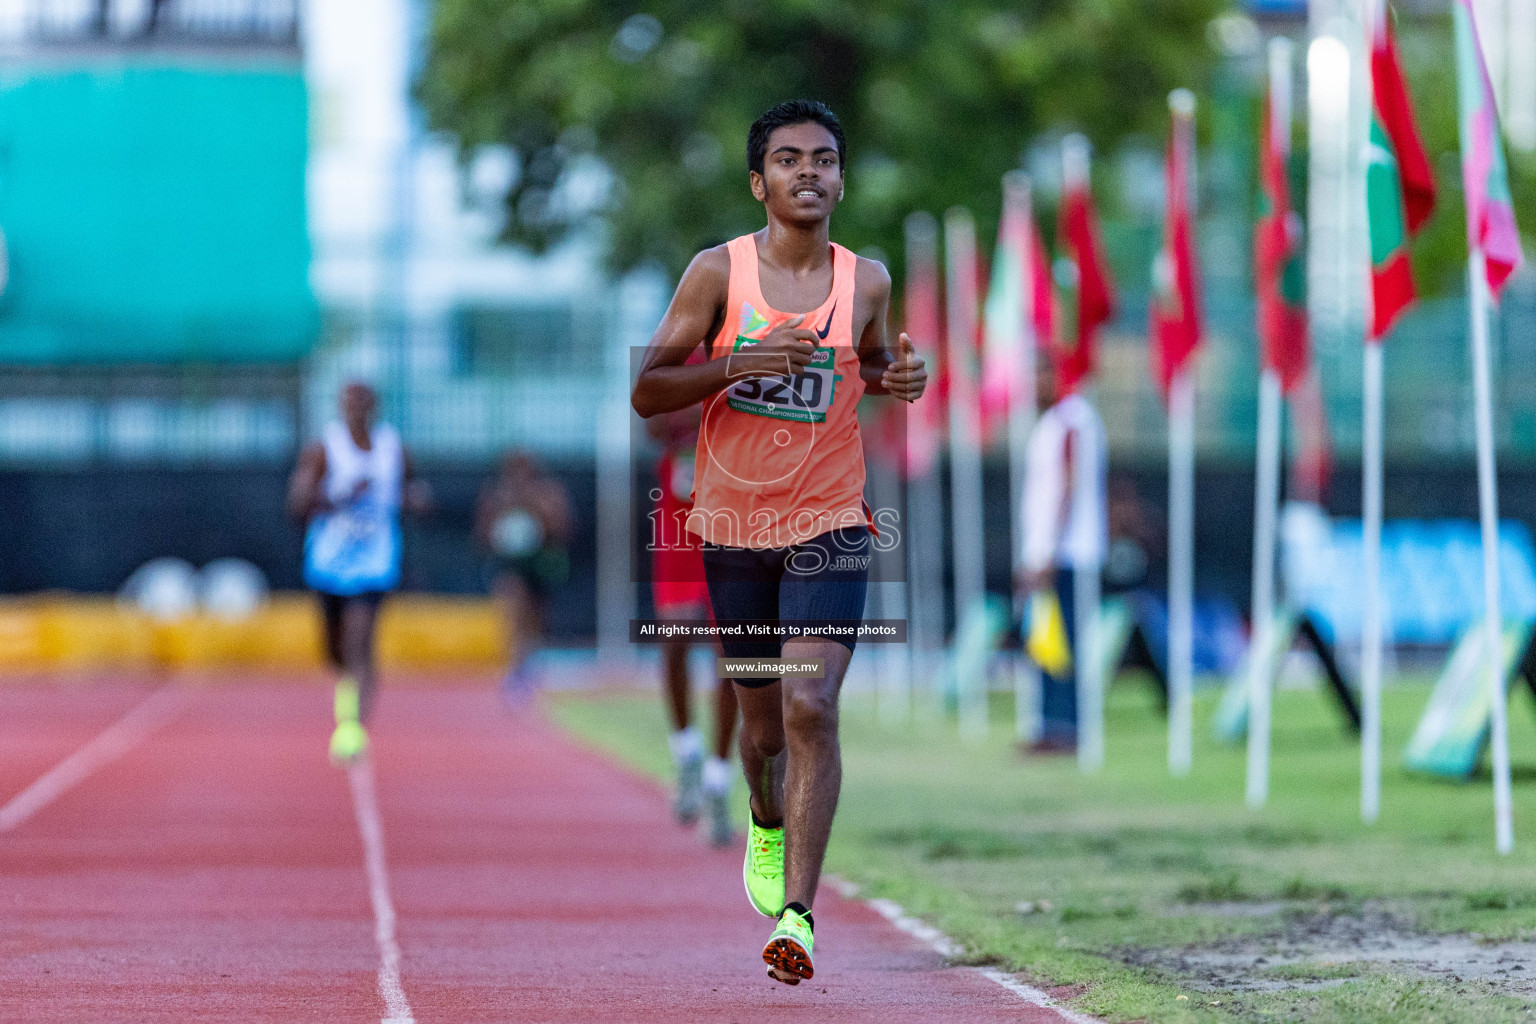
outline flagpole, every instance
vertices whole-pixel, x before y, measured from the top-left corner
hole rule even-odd
[[[1021,313],[1021,345],[1018,393],[1010,396],[1008,419],[1009,455],[1009,511],[1013,552],[1022,552],[1024,543],[1021,504],[1026,474],[1028,441],[1036,420],[1037,340],[1034,329],[1034,267],[1032,183],[1028,175],[1015,170],[1004,176],[1004,222],[1011,216],[1019,231]],[[1021,743],[1033,742],[1038,732],[1040,678],[1038,666],[1022,651],[1014,663],[1013,679],[1015,714],[1015,739]],[[1016,589],[1014,596],[1014,614],[1022,620],[1027,597]]]
[[[874,685],[876,718],[881,725],[888,728],[904,725],[911,715],[912,667],[908,652],[893,644],[883,644],[878,647],[880,657],[870,667],[877,674]],[[905,511],[902,493],[902,469],[906,452],[901,451],[893,462],[874,461],[867,468],[870,500],[879,508],[901,514]],[[901,582],[873,580],[867,590],[867,604],[872,616],[890,620],[901,617],[908,606],[908,588],[904,573]],[[887,405],[888,414],[899,421],[909,410]]]
[[[1362,441],[1362,533],[1364,582],[1361,663],[1361,813],[1364,823],[1373,823],[1379,818],[1380,790],[1381,704],[1384,628],[1381,590],[1381,539],[1383,516],[1383,448],[1384,392],[1382,339],[1373,337],[1371,288],[1367,287],[1364,323]],[[1377,20],[1387,17],[1383,0],[1366,0],[1365,37],[1369,46],[1374,38]],[[1372,82],[1370,73],[1365,75],[1366,110],[1373,110]],[[1354,164],[1348,162],[1349,181],[1354,181]]]
[[[1168,665],[1169,709],[1168,764],[1172,775],[1187,776],[1192,764],[1193,597],[1194,408],[1195,402],[1194,381],[1189,367],[1179,370],[1171,382],[1169,397],[1169,502]]]
[[[1491,702],[1491,745],[1497,850],[1504,855],[1513,850],[1511,783],[1506,713],[1507,701],[1503,676],[1503,645],[1498,544],[1498,506],[1493,433],[1488,331],[1490,307],[1485,257],[1481,246],[1473,246],[1469,261],[1469,297],[1474,383],[1478,483],[1485,600],[1483,658]]]
[[[1078,691],[1079,769],[1087,774],[1099,771],[1105,759],[1104,710],[1106,681],[1103,675],[1103,663],[1099,656],[1099,634],[1101,599],[1101,560],[1087,565],[1077,565],[1073,574],[1074,617],[1076,624],[1077,649],[1073,653]],[[1102,472],[1104,453],[1089,453],[1086,444],[1079,444],[1072,481],[1074,508],[1091,508],[1092,492],[1099,484],[1086,470]]]
[[[977,320],[976,240],[974,222],[968,210],[957,206],[947,210],[944,221],[947,289],[946,316],[950,382],[949,418],[951,441],[951,501],[955,631],[957,640],[967,613],[981,605],[985,594],[984,561],[983,482],[977,419],[977,384],[974,370]],[[986,679],[956,679],[962,732],[970,740],[986,736]]]
[[[1361,774],[1361,815],[1365,823],[1374,823],[1379,815],[1380,786],[1381,702],[1384,631],[1380,570],[1383,511],[1383,423],[1384,417],[1382,341],[1368,338],[1364,346],[1363,387],[1362,505],[1364,592],[1361,668]]]
[[[1195,429],[1195,386],[1192,356],[1180,366],[1169,384],[1169,526],[1168,659],[1169,712],[1168,727],[1168,767],[1174,776],[1188,775],[1192,762],[1194,491]],[[1188,90],[1178,89],[1168,95],[1175,137],[1187,132],[1192,163],[1194,98]]]
[[[1086,773],[1097,771],[1103,764],[1105,751],[1103,714],[1104,700],[1104,684],[1096,655],[1100,606],[1100,588],[1097,568],[1078,566],[1073,574],[1074,648],[1073,652],[1078,734],[1078,760],[1080,770]],[[1089,142],[1082,134],[1072,133],[1062,140],[1064,193],[1076,189],[1088,193],[1091,177],[1091,158]],[[1084,486],[1090,481],[1081,473],[1074,473],[1074,487]],[[1077,491],[1073,501],[1082,501],[1086,496],[1085,491]],[[1080,264],[1085,257],[1079,253]]]
[[[1281,463],[1282,388],[1278,369],[1265,364],[1260,377],[1255,497],[1250,653],[1249,661],[1246,801],[1249,808],[1260,808],[1267,801],[1271,728],[1272,655],[1275,586],[1276,534]],[[1290,156],[1292,83],[1292,42],[1279,36],[1269,43],[1270,138],[1265,145],[1275,153]]]
[[[908,655],[909,659],[907,706],[914,705],[911,689],[917,679],[931,679],[935,655],[943,644],[943,500],[932,452],[920,452],[920,459],[909,456],[904,537],[907,547]],[[924,212],[915,212],[906,218],[905,233],[908,297],[922,275],[927,275],[931,318],[924,324],[912,324],[909,305],[907,331],[936,335],[916,338],[918,345],[937,346],[937,252],[938,230],[934,217]],[[914,452],[911,417],[924,417],[922,442],[927,443],[927,410],[909,406],[908,451]],[[926,399],[933,402],[937,397],[931,394]]]
[[[913,691],[907,697],[908,705],[925,715],[934,714],[938,701],[933,693],[919,701],[917,682],[922,679],[931,687],[938,655],[943,646],[943,625],[944,613],[942,532],[944,511],[941,484],[937,470],[931,468],[908,480],[907,497],[908,593],[910,634],[908,642],[909,666],[908,679]]]
[[[1271,727],[1271,694],[1274,669],[1271,659],[1273,644],[1277,512],[1279,502],[1282,402],[1280,377],[1276,370],[1267,366],[1260,377],[1252,576],[1250,653],[1248,661],[1248,706],[1246,801],[1249,808],[1260,809],[1267,801]]]

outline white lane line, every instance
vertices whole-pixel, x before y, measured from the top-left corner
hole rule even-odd
[[[940,930],[907,913],[898,903],[884,899],[864,899],[864,903],[899,929],[948,959],[964,953],[964,948]],[[1023,982],[1011,975],[992,967],[976,967],[971,969],[1035,1006],[1052,1011],[1071,1024],[1103,1024],[1096,1019],[1076,1012],[1066,1007],[1043,990]],[[827,878],[828,882],[846,899],[860,899],[858,886],[840,878]]]
[[[0,808],[0,833],[15,828],[53,801],[103,767],[120,758],[181,712],[189,700],[189,692],[168,684],[153,692],[112,725],[67,757]]]
[[[348,773],[356,818],[364,847],[366,869],[375,921],[375,937],[380,953],[378,985],[387,1013],[380,1024],[416,1024],[401,983],[400,968],[401,952],[395,936],[396,915],[391,899],[386,868],[381,820],[377,803],[373,772],[369,761],[365,758],[350,763]]]

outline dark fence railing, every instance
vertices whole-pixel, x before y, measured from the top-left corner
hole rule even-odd
[[[300,377],[297,365],[232,367],[226,366],[0,367],[0,470],[21,467],[44,467],[80,470],[93,466],[287,465],[299,441]]]
[[[42,46],[153,43],[225,44],[290,46],[299,43],[299,0],[21,0],[0,10],[0,43]]]

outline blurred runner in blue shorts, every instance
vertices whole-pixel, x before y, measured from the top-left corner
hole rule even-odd
[[[378,398],[370,386],[354,381],[343,388],[340,401],[341,420],[327,423],[321,439],[304,446],[290,482],[287,502],[290,513],[305,525],[304,580],[322,600],[327,657],[339,674],[335,694],[335,726],[330,745],[331,758],[339,764],[360,757],[367,749],[366,723],[373,705],[376,680],[373,655],[375,625],[382,598],[399,585],[402,547],[400,523],[401,509],[423,515],[432,502],[427,484],[417,480],[398,433],[391,425],[374,422]]]

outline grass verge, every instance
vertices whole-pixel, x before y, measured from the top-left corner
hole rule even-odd
[[[843,710],[844,790],[826,866],[872,895],[891,898],[943,929],[967,949],[966,961],[1001,965],[1041,985],[1083,987],[1071,1004],[1106,1021],[1451,1024],[1501,1024],[1536,1020],[1529,994],[1514,993],[1505,980],[1432,973],[1388,958],[1358,972],[1331,966],[1352,958],[1328,947],[1388,933],[1413,938],[1464,932],[1472,945],[1536,937],[1536,724],[1522,698],[1511,708],[1517,847],[1507,858],[1493,852],[1491,794],[1486,777],[1463,786],[1416,777],[1399,768],[1400,753],[1428,696],[1423,683],[1389,687],[1384,697],[1384,778],[1380,822],[1369,827],[1359,821],[1358,748],[1320,692],[1282,691],[1275,698],[1270,801],[1259,813],[1243,806],[1244,752],[1211,739],[1214,694],[1198,699],[1194,772],[1175,780],[1166,770],[1164,728],[1148,688],[1125,676],[1111,691],[1106,714],[1107,764],[1097,776],[1083,776],[1071,759],[1022,759],[1010,743],[1011,701],[997,702],[991,738],[968,747],[940,714],[919,715],[900,727],[879,724],[872,703],[850,696]],[[669,771],[661,702],[652,692],[554,694],[548,704],[555,719],[575,734],[643,771],[665,778]],[[1196,952],[1250,950],[1259,986],[1231,985],[1200,969]],[[1270,949],[1290,950],[1289,965],[1268,963]]]

